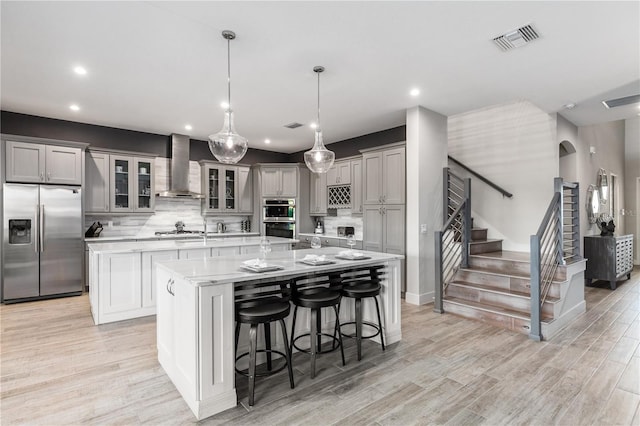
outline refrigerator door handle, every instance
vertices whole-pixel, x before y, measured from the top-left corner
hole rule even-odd
[[[45,208],[44,204],[40,204],[40,214],[39,233],[40,247],[40,251],[43,252],[45,248],[44,245],[44,222]]]
[[[35,239],[34,249],[36,253],[39,253],[40,247],[40,245],[39,230],[38,233],[33,233],[35,236],[36,241]],[[36,214],[36,223],[39,229],[40,219],[40,206],[36,204],[36,210],[35,208]]]

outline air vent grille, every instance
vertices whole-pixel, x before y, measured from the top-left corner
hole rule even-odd
[[[522,46],[534,40],[539,38],[539,35],[531,25],[527,25],[515,30],[494,38],[493,41],[501,50],[506,51]]]
[[[640,95],[634,95],[630,96],[608,100],[602,102],[606,108],[612,108],[616,107],[623,106],[640,102]]]
[[[290,123],[283,126],[290,129],[294,129],[300,127],[304,126],[303,125],[303,124],[297,122],[294,122]]]

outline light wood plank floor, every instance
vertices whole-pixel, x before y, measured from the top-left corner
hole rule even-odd
[[[342,367],[337,352],[320,358],[316,380],[308,379],[308,358],[300,353],[294,358],[296,389],[289,389],[285,373],[257,381],[255,408],[246,409],[246,378],[238,377],[238,391],[241,405],[201,422],[205,424],[301,424],[310,425],[341,424],[433,424],[640,425],[640,271],[635,270],[631,280],[621,283],[615,291],[604,288],[586,288],[587,312],[549,342],[535,343],[523,335],[446,314],[433,314],[432,307],[403,304],[403,340],[382,353],[378,345],[366,342],[363,361],[356,361],[353,342],[347,344],[347,367]],[[1,424],[69,425],[82,424],[195,424],[194,417],[157,362],[154,316],[94,327],[90,315],[87,295],[63,299],[1,306]]]

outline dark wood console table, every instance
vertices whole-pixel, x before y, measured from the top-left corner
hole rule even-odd
[[[593,280],[605,280],[610,282],[610,286],[612,290],[616,290],[616,280],[625,276],[629,280],[633,266],[633,235],[626,235],[622,236],[584,236],[584,257],[588,259],[585,274],[585,284],[589,286]]]

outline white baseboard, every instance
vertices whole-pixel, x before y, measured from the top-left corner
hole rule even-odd
[[[434,299],[434,292],[429,292],[421,294],[417,294],[408,292],[405,292],[405,298],[406,302],[415,305],[423,305],[433,303]]]

